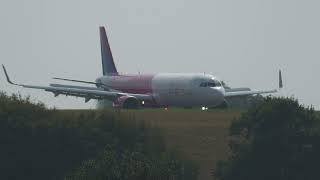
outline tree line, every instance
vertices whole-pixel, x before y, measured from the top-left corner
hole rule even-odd
[[[123,117],[120,112],[106,110],[92,111],[91,110],[79,112],[75,111],[65,111],[46,108],[44,104],[31,102],[29,98],[24,98],[18,95],[9,96],[0,92],[0,179],[63,179],[67,180],[78,179],[102,179],[117,180],[130,179],[134,180],[153,179],[170,179],[174,180],[187,179],[196,179],[197,175],[197,168],[193,162],[183,160],[178,153],[167,150],[160,130],[149,126],[145,123],[137,120],[132,117]]]
[[[276,180],[313,180],[320,179],[320,120],[319,113],[315,111],[312,107],[306,107],[300,104],[297,100],[290,98],[276,98],[268,97],[255,106],[252,107],[237,120],[233,122],[230,128],[230,138],[229,145],[231,152],[228,160],[219,162],[218,167],[213,173],[215,179],[226,180],[267,180],[271,179]]]

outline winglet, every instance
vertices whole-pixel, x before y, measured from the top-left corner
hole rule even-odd
[[[279,89],[283,88],[283,83],[282,79],[281,70],[279,70]]]
[[[9,83],[15,85],[19,85],[14,83],[10,80],[10,79],[6,70],[5,66],[2,64],[3,69],[7,80],[8,82]]]

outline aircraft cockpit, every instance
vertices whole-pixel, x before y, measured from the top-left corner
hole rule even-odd
[[[214,79],[206,82],[204,82],[200,83],[200,87],[221,87],[222,86],[220,82],[217,80]]]

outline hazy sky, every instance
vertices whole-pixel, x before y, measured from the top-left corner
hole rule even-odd
[[[277,88],[278,81],[277,72],[280,67],[283,71],[283,77],[285,88],[281,94],[298,98],[302,103],[320,108],[320,85],[318,79],[320,75],[320,2],[315,0],[204,0],[197,1],[191,0],[107,0],[103,1],[81,0],[0,0],[0,62],[6,65],[8,71],[14,81],[39,85],[46,85],[52,82],[57,82],[50,78],[54,76],[79,79],[91,81],[102,74],[101,65],[98,27],[102,25],[106,26],[113,54],[118,71],[132,73],[181,72],[203,72],[210,73],[223,80],[233,87],[246,86],[257,90]],[[53,94],[37,90],[24,89],[7,84],[1,70],[0,81],[0,89],[8,93],[19,92],[24,95],[30,95],[35,99],[42,101],[49,106],[55,106],[59,108],[93,108],[95,104],[94,100],[86,104],[82,98],[64,97],[54,98]]]

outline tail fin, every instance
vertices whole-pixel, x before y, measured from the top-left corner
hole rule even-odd
[[[101,51],[102,63],[103,75],[118,75],[118,73],[115,65],[114,62],[113,58],[109,44],[105,29],[104,27],[100,27],[100,37]]]

